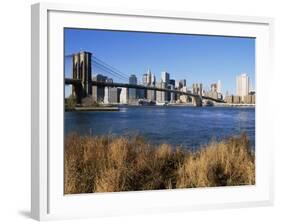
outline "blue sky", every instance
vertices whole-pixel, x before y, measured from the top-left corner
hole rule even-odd
[[[159,80],[161,71],[166,71],[170,73],[171,79],[179,80],[186,79],[189,86],[197,82],[202,82],[204,87],[221,80],[223,92],[235,93],[236,86],[236,75],[243,73],[247,73],[254,89],[255,85],[255,39],[251,38],[212,36],[177,34],[168,34],[137,32],[109,31],[104,30],[72,29],[65,29],[65,56],[82,50],[91,52],[95,56],[126,74],[135,74],[140,81],[142,76],[149,68],[156,75],[156,79]],[[70,63],[71,58],[65,59],[66,65],[66,75],[71,76]],[[93,73],[101,72],[98,69],[93,66]],[[114,81],[125,81],[113,77]]]

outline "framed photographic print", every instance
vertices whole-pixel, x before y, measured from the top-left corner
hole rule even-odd
[[[171,212],[198,209],[270,205],[273,201],[272,137],[270,133],[271,125],[270,111],[271,61],[273,19],[267,18],[176,12],[110,9],[99,9],[92,7],[39,3],[32,6],[32,197],[32,217],[39,220],[66,218],[107,216],[157,212]]]

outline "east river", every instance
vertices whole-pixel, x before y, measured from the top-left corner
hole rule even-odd
[[[255,108],[235,107],[194,107],[172,106],[149,106],[145,107],[139,106],[129,106],[127,107],[121,107],[120,111],[112,112],[65,112],[64,123],[65,134],[75,132],[81,135],[103,135],[107,134],[116,135],[124,135],[139,134],[143,136],[149,141],[156,144],[165,142],[175,146],[180,145],[191,150],[195,149],[202,145],[206,144],[212,140],[218,140],[245,132],[250,139],[253,149],[255,142]]]

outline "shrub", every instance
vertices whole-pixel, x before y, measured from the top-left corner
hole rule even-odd
[[[154,145],[150,144],[141,136],[129,136],[117,137],[109,136],[83,137],[76,134],[72,134],[65,137],[65,181],[64,188],[66,194],[100,192],[109,192],[128,191],[185,188],[202,187],[244,185],[250,185],[255,184],[255,171],[254,154],[250,149],[249,141],[246,135],[243,135],[218,142],[213,141],[195,152],[191,152],[185,149],[174,149],[171,145],[167,144]]]

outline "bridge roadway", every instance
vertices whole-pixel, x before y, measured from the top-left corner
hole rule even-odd
[[[200,96],[197,94],[192,94],[192,93],[175,90],[168,89],[164,88],[160,88],[152,86],[146,86],[133,84],[119,83],[111,83],[107,82],[91,81],[92,85],[96,86],[107,87],[120,87],[124,88],[141,89],[152,90],[159,91],[163,91],[177,94],[186,95],[193,97],[199,98],[201,97],[202,99],[214,101],[220,103],[225,103],[225,101],[206,96]],[[81,80],[68,78],[65,78],[65,84],[68,85],[81,85]]]

